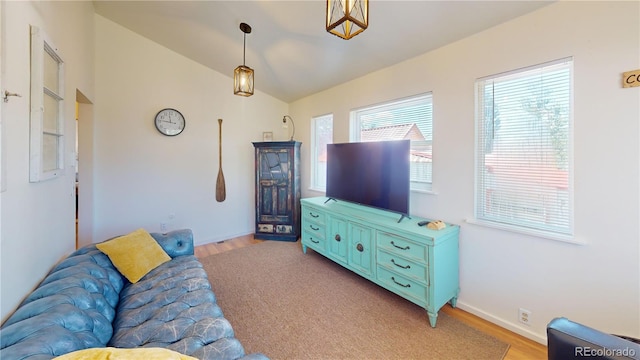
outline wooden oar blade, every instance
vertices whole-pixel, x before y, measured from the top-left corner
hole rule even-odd
[[[222,170],[221,168],[220,170],[217,177],[216,186],[216,201],[221,202],[223,202],[226,198],[226,189],[224,177]]]

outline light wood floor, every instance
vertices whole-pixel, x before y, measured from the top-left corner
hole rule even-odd
[[[441,309],[447,314],[483,332],[510,344],[510,347],[504,360],[539,360],[547,359],[547,348],[543,345],[491,323],[474,315],[457,308],[453,308],[447,305]],[[211,255],[260,243],[262,240],[254,240],[252,234],[247,236],[239,237],[222,242],[203,245],[195,247],[195,257],[202,258]]]

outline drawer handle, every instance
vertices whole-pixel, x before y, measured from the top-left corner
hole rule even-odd
[[[404,266],[397,263],[396,263],[394,259],[391,259],[391,261],[394,265],[403,269],[410,269],[410,265],[408,265]]]
[[[341,236],[338,234],[336,234],[335,237],[334,237],[336,241],[340,242],[341,240]]]
[[[403,287],[407,288],[411,287],[411,284],[403,284],[395,280],[395,277],[390,278],[398,285],[402,286]]]
[[[364,251],[364,248],[362,244],[358,243],[356,247],[357,251],[362,252]]]
[[[392,245],[397,248],[403,250],[409,250],[410,248],[409,246],[403,247],[399,246],[394,243],[394,241],[391,241],[391,245]]]
[[[311,225],[309,225],[312,230],[317,231],[321,228],[317,228],[310,224]]]
[[[319,241],[314,240],[313,238],[309,238],[311,242],[316,243],[314,244],[319,244]]]
[[[309,212],[309,215],[314,218],[318,218],[320,215],[312,213],[313,212]]]

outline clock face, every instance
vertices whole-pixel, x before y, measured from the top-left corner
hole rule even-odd
[[[171,136],[175,136],[179,134],[184,130],[185,126],[185,120],[183,115],[179,111],[170,108],[166,108],[157,113],[155,117],[155,125],[159,132],[164,135]]]

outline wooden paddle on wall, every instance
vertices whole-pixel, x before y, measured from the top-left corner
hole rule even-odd
[[[226,190],[225,181],[222,168],[222,125],[223,119],[218,119],[219,129],[219,171],[217,176],[216,187],[216,201],[221,202],[225,201],[226,195]]]

